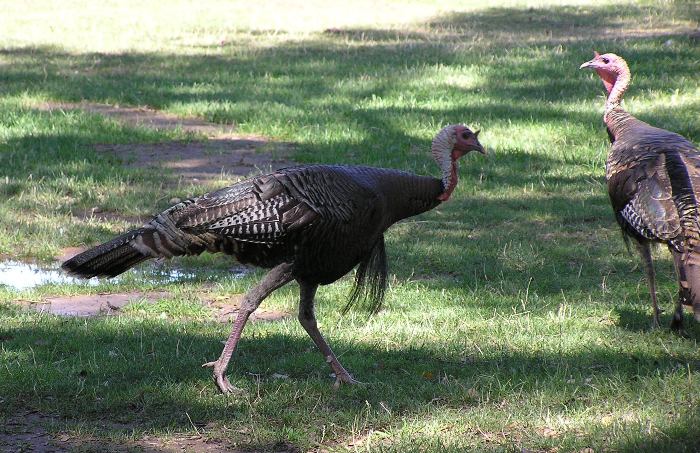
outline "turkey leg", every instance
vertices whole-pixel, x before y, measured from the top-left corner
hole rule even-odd
[[[243,329],[249,317],[258,307],[264,299],[274,291],[292,280],[292,264],[283,263],[273,268],[262,280],[258,285],[249,290],[241,304],[237,317],[233,324],[232,331],[226,342],[222,352],[218,360],[203,364],[202,367],[213,367],[213,377],[218,387],[223,394],[231,393],[236,390],[230,383],[225,373],[231,357],[235,350]]]
[[[356,384],[360,381],[356,381],[340,363],[328,344],[323,337],[318,328],[314,312],[314,298],[318,285],[299,282],[300,288],[300,305],[298,318],[300,323],[314,342],[335,374],[336,378],[335,387],[337,388],[341,383],[352,384]]]
[[[669,247],[674,259],[674,265],[679,284],[679,290],[678,299],[671,324],[671,328],[678,331],[681,331],[683,327],[683,301],[687,293],[688,283],[681,261],[681,254],[673,250]]]
[[[642,258],[645,269],[647,279],[652,300],[653,312],[652,329],[660,327],[659,318],[659,310],[657,302],[657,297],[655,283],[655,272],[652,259],[650,247],[648,243],[643,244],[641,243],[637,243],[637,248]]]

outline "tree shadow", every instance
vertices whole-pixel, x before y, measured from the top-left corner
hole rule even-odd
[[[208,370],[200,368],[201,363],[220,354],[219,334],[207,328],[160,322],[119,323],[112,320],[69,320],[50,317],[32,326],[6,327],[1,344],[6,354],[17,358],[0,371],[5,376],[2,415],[7,416],[20,407],[30,407],[43,413],[58,414],[68,428],[78,426],[106,439],[133,431],[139,435],[189,430],[194,426],[240,426],[255,422],[259,431],[273,430],[281,423],[298,428],[324,420],[350,431],[359,407],[387,407],[409,418],[437,400],[443,408],[469,408],[492,401],[509,400],[515,391],[522,399],[539,392],[576,392],[567,404],[570,410],[585,406],[597,389],[583,385],[583,377],[592,376],[599,382],[613,381],[625,387],[676,372],[680,365],[696,372],[700,365],[693,354],[676,353],[660,356],[653,352],[592,345],[575,351],[522,352],[505,347],[482,354],[445,354],[417,344],[389,350],[361,342],[330,339],[346,367],[367,384],[333,390],[326,365],[307,337],[286,335],[259,328],[248,329],[241,342],[229,372],[230,379],[245,392],[235,397],[218,396]],[[367,416],[381,421],[381,409]],[[252,420],[240,419],[252,407]],[[252,443],[247,446],[259,449],[270,445]],[[312,411],[323,400],[324,411]],[[72,419],[75,413],[85,414],[78,419]]]
[[[686,452],[690,453],[700,451],[700,412],[695,410],[688,416],[681,417],[667,429],[662,432],[644,435],[630,441],[618,443],[615,447],[617,451],[628,452]]]
[[[651,299],[648,297],[648,303],[646,307],[642,305],[640,309],[634,309],[628,306],[623,306],[615,307],[614,310],[619,318],[618,326],[634,332],[649,332],[652,330],[651,325]],[[684,310],[684,328],[683,332],[675,333],[681,337],[697,341],[700,340],[700,326],[694,320],[691,312]],[[663,310],[660,318],[661,328],[664,329],[670,325],[673,315],[673,310]]]

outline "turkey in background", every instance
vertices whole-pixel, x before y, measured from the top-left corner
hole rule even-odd
[[[659,313],[655,284],[655,275],[650,247],[652,243],[666,244],[673,257],[679,284],[679,296],[671,324],[672,329],[681,329],[683,324],[683,304],[692,305],[696,322],[700,320],[700,232],[698,199],[700,194],[700,154],[695,146],[681,135],[649,125],[626,112],[621,106],[622,98],[630,83],[631,73],[624,59],[612,53],[601,55],[595,52],[594,58],[579,67],[594,69],[600,77],[608,94],[603,117],[611,144],[606,163],[606,175],[608,191],[616,219],[621,228],[626,241],[633,240],[644,262],[653,305],[653,327],[659,327]]]

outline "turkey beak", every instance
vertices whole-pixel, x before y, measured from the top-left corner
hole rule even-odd
[[[596,64],[596,59],[601,55],[596,51],[594,51],[594,58],[591,60],[580,65],[579,69],[582,69],[591,67],[595,68]]]
[[[580,65],[579,69],[582,69],[592,67],[594,64],[594,60],[590,60],[590,61],[584,63]]]
[[[469,145],[473,147],[469,150],[473,150],[478,152],[484,155],[487,155],[487,152],[483,147],[478,140],[478,136],[481,130],[477,130],[474,134],[474,143]]]

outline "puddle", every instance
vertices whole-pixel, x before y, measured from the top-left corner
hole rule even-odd
[[[140,269],[135,269],[124,274],[132,273],[138,275],[139,280],[146,282],[157,284],[161,283],[171,283],[190,280],[209,281],[217,281],[227,279],[239,279],[245,277],[253,272],[253,268],[243,265],[238,264],[233,266],[227,270],[220,270],[218,269],[213,271],[201,270],[197,272],[190,270],[174,267],[169,264],[163,264],[156,261],[149,267],[143,267]]]
[[[87,281],[69,276],[56,267],[42,267],[35,264],[31,264],[10,260],[8,261],[0,262],[0,285],[8,287],[17,290],[24,290],[46,284],[60,284],[69,283],[95,285],[99,282],[93,279]]]
[[[69,276],[56,265],[50,266],[45,266],[9,260],[0,263],[0,286],[20,291],[48,284],[63,284],[96,285],[103,281],[108,281],[95,278],[87,280]],[[251,273],[253,268],[240,265],[234,266],[227,271],[219,271],[215,273],[203,272],[197,272],[161,265],[156,262],[149,267],[127,271],[124,275],[134,276],[142,282],[158,284],[171,283],[196,279],[208,281],[228,278],[239,279]],[[121,276],[107,280],[112,282],[119,281]]]
[[[90,317],[116,314],[125,306],[138,301],[153,303],[172,296],[168,291],[136,291],[65,296],[49,296],[38,302],[16,301],[21,305],[40,312],[61,316],[80,317]],[[9,260],[0,263],[0,285],[17,291],[30,289],[41,285],[52,284],[72,284],[94,286],[107,279],[92,278],[88,280],[80,279],[66,275],[56,264],[52,266],[43,266]],[[220,281],[226,279],[239,279],[249,274],[254,270],[250,267],[238,264],[226,270],[206,271],[193,272],[156,261],[150,265],[128,271],[121,276],[108,280],[113,282],[125,278],[134,279],[141,283],[150,283],[156,285],[184,281]],[[238,313],[241,295],[235,295],[214,300],[202,299],[202,303],[214,309],[214,317],[220,322],[230,322]],[[274,321],[286,318],[290,314],[271,310],[259,310],[251,321]]]

